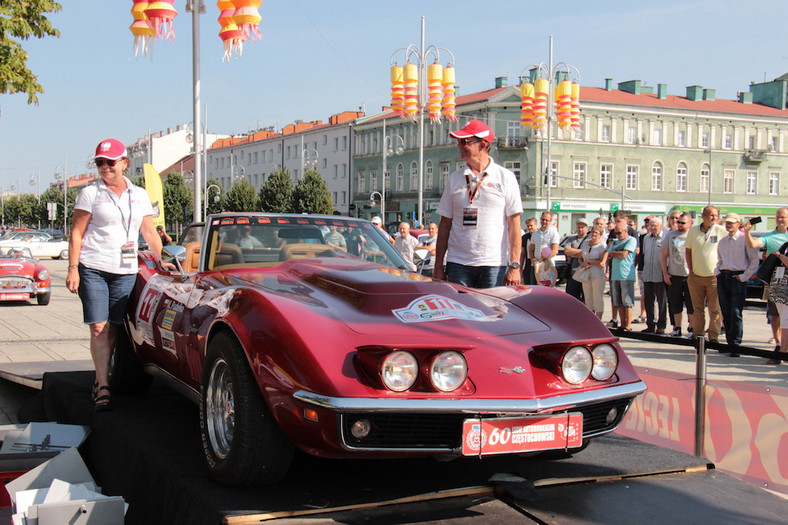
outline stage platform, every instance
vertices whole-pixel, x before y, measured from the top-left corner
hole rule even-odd
[[[486,523],[650,523],[783,524],[788,513],[788,501],[714,470],[705,460],[613,434],[594,440],[587,449],[571,458],[555,459],[532,457],[463,458],[448,462],[429,460],[326,460],[300,454],[288,476],[277,486],[238,489],[219,486],[210,479],[202,458],[197,407],[159,382],[144,396],[114,396],[114,410],[93,414],[89,398],[92,374],[88,372],[45,373],[41,392],[20,410],[20,420],[48,420],[93,426],[90,437],[80,450],[105,494],[123,496],[130,505],[126,524],[241,524],[268,521],[274,523],[418,523],[430,521],[457,524],[482,519]]]

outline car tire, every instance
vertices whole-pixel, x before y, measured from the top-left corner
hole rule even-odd
[[[43,306],[47,305],[50,303],[51,297],[51,292],[45,292],[47,293],[37,295],[36,300],[37,298],[37,304]]]
[[[209,345],[203,368],[200,410],[200,424],[203,449],[211,476],[219,483],[230,486],[249,486],[275,483],[282,479],[290,468],[295,448],[284,435],[268,409],[246,360],[240,344],[234,336],[226,331],[215,336]]]
[[[110,388],[113,394],[141,394],[147,391],[152,382],[153,377],[145,372],[131,345],[125,326],[119,326],[116,347],[112,355],[110,363]]]
[[[61,260],[65,260],[68,259],[69,253],[68,255],[68,250],[64,250],[62,251],[61,251],[58,258]]]

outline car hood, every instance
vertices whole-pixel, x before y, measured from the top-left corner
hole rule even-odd
[[[33,262],[16,259],[0,258],[0,275],[15,274],[32,274],[35,269],[35,265]]]
[[[433,336],[439,333],[456,337],[490,337],[551,330],[546,324],[510,302],[507,298],[533,292],[533,288],[498,288],[481,291],[457,286],[423,277],[411,272],[354,261],[333,264],[328,260],[313,259],[306,261],[293,261],[281,265],[275,282],[259,275],[237,273],[234,277],[244,279],[248,284],[271,291],[272,285],[280,290],[287,289],[289,297],[304,302],[343,323],[358,334],[407,333],[415,335],[428,333]]]

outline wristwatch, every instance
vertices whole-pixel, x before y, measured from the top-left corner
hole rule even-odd
[[[517,261],[512,261],[508,263],[508,266],[509,268],[518,269],[520,268],[520,263]]]

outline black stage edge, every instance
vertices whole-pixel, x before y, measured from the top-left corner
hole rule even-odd
[[[227,517],[360,505],[461,488],[490,486],[489,478],[498,473],[512,474],[528,480],[512,490],[509,503],[526,515],[542,523],[651,522],[693,522],[686,508],[703,509],[702,522],[729,523],[784,523],[788,505],[784,500],[713,470],[705,470],[707,463],[701,459],[613,434],[599,438],[575,457],[560,459],[508,457],[463,458],[445,463],[430,459],[388,460],[327,460],[299,454],[289,475],[277,486],[239,489],[219,486],[210,479],[202,456],[197,407],[161,383],[155,382],[148,394],[141,396],[113,396],[114,410],[93,414],[89,397],[93,376],[91,372],[45,373],[42,393],[20,412],[28,420],[55,420],[62,423],[92,425],[92,431],[81,452],[104,494],[123,496],[129,504],[126,524],[219,524]],[[363,516],[382,511],[389,519],[373,518],[375,523],[415,523],[436,517],[420,514],[416,505],[352,513],[354,520],[344,513],[341,523],[366,522]],[[550,485],[544,481],[554,478],[613,478],[644,473],[688,470],[699,472],[604,481]],[[454,511],[459,522],[483,512],[466,498]],[[453,522],[452,512],[446,511],[444,524]],[[631,508],[639,503],[642,520]],[[671,502],[681,502],[681,509]]]

